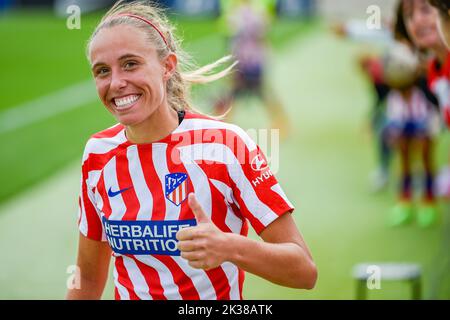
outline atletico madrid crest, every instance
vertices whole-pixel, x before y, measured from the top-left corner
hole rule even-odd
[[[184,173],[172,173],[165,176],[165,194],[166,198],[177,206],[179,206],[187,197],[188,191],[187,193],[188,185],[188,175]]]

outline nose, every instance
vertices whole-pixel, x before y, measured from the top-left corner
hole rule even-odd
[[[127,86],[127,82],[126,80],[120,72],[112,72],[111,78],[110,89],[114,91],[119,91]]]

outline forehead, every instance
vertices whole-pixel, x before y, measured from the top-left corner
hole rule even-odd
[[[414,10],[419,9],[422,7],[426,6],[426,7],[430,6],[431,7],[426,0],[403,0],[403,10],[408,11],[406,12],[411,12]]]
[[[142,57],[147,56],[153,52],[155,52],[155,50],[148,41],[144,32],[136,27],[125,25],[118,25],[116,26],[104,28],[99,31],[92,40],[89,49],[89,53],[91,62],[94,63],[98,60],[105,62],[108,60],[115,60],[124,55],[131,53]]]

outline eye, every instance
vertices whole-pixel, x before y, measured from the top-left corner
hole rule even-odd
[[[137,67],[137,62],[133,61],[127,61],[124,65],[125,69],[133,69],[136,65]]]
[[[109,69],[105,67],[100,67],[96,69],[94,73],[95,73],[96,76],[102,76],[106,75],[109,71]]]

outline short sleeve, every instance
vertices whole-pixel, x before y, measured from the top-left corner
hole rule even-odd
[[[288,199],[270,168],[266,157],[258,145],[257,146],[246,133],[240,133],[236,146],[233,151],[239,163],[228,166],[229,174],[232,181],[232,186],[234,201],[243,216],[247,219],[259,235],[266,227],[280,216],[288,212],[292,214],[294,207]]]
[[[82,171],[80,185],[79,203],[78,222],[78,227],[80,232],[85,236],[90,239],[98,241],[106,241],[99,213],[95,205],[95,197],[92,189],[89,183],[89,159],[85,159],[85,157],[83,157]]]

